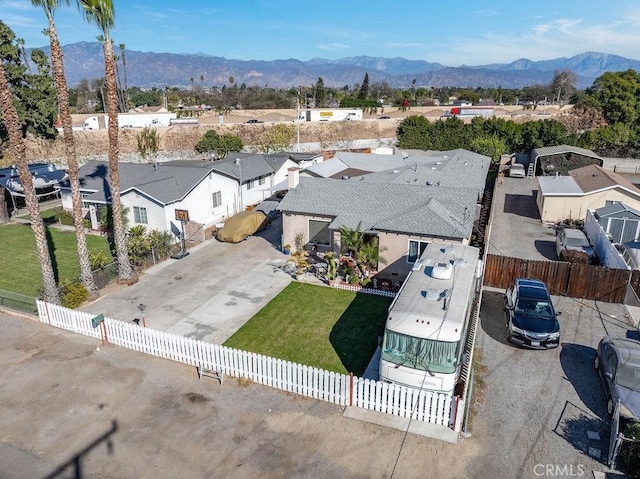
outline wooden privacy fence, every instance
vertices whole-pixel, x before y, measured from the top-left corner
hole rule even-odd
[[[461,412],[463,408],[463,401],[452,400],[451,395],[424,391],[365,379],[311,367],[262,355],[234,349],[143,327],[138,325],[107,318],[94,327],[92,322],[93,314],[69,309],[38,300],[37,304],[40,322],[137,351],[237,378],[247,378],[256,383],[343,406],[352,406],[377,411],[388,414],[455,428],[459,432]]]
[[[623,303],[628,285],[636,291],[640,291],[640,271],[633,271],[573,263],[563,262],[529,260],[488,254],[486,260],[484,279],[484,285],[506,289],[511,284],[515,278],[524,277],[536,278],[545,282],[551,294],[616,303]]]

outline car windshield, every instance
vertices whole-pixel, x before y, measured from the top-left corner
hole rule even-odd
[[[578,238],[570,237],[566,239],[566,246],[573,247],[587,247],[589,246],[588,241],[584,238]]]
[[[535,299],[522,298],[517,301],[516,308],[516,312],[518,313],[549,319],[553,318],[554,314],[550,302],[546,301],[535,300]]]
[[[457,365],[457,357],[459,342],[446,342],[414,337],[386,330],[381,355],[382,359],[398,365],[402,365],[416,369],[449,374],[455,372]]]
[[[636,391],[640,391],[640,365],[632,364],[622,364],[619,368],[616,377],[616,381],[620,386]]]

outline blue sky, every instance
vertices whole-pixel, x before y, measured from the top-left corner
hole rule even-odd
[[[150,0],[114,0],[117,21],[112,36],[116,44],[124,43],[128,50],[179,53],[201,53],[239,60],[270,60],[294,58],[305,61],[314,58],[334,59],[354,56],[395,57],[436,62],[450,66],[508,63],[517,59],[544,60],[570,56],[589,51],[613,54],[640,60],[640,3],[636,0],[484,0],[458,0],[454,2],[439,0],[406,0],[399,2],[352,0],[295,1],[283,0],[184,1]],[[47,26],[44,12],[31,6],[30,0],[2,0],[0,4],[0,18],[30,47],[41,47],[49,42],[41,32]],[[62,45],[83,41],[95,41],[100,32],[96,27],[85,23],[75,7],[64,7],[56,12],[56,25]]]

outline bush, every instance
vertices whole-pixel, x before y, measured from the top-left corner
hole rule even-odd
[[[631,423],[627,423],[623,430],[623,434],[625,438],[630,439],[637,442],[624,441],[620,450],[620,454],[617,463],[623,468],[625,473],[632,475],[634,477],[640,476],[640,423],[633,422]]]
[[[60,224],[74,226],[74,219],[72,213],[68,212],[61,207],[57,207],[54,209],[55,213],[55,217]]]
[[[89,253],[89,260],[91,265],[91,269],[93,270],[102,269],[113,260],[110,257],[105,251],[101,251],[90,250]]]
[[[59,285],[59,289],[61,298],[61,305],[67,308],[75,309],[86,301],[89,297],[89,293],[84,285],[79,281],[71,281],[65,280]]]
[[[583,251],[573,250],[562,250],[560,256],[560,260],[565,261],[572,263],[585,264],[589,264],[590,262],[589,257],[587,253]]]

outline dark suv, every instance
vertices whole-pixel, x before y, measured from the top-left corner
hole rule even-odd
[[[550,349],[558,347],[560,339],[560,327],[557,317],[560,313],[556,313],[545,284],[540,280],[525,278],[519,278],[505,291],[504,303],[506,322],[506,339],[511,342],[528,348],[539,349]]]

